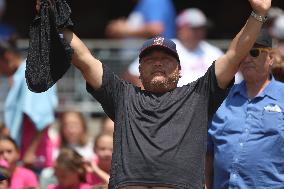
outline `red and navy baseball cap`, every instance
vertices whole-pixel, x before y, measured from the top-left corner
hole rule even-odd
[[[158,37],[152,38],[144,42],[140,50],[139,56],[139,60],[146,55],[152,50],[157,49],[161,49],[168,53],[174,57],[178,60],[178,63],[180,63],[179,56],[176,49],[176,44],[171,40],[160,36],[156,36]]]

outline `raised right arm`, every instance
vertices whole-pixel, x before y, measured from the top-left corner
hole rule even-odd
[[[96,89],[100,88],[102,84],[102,80],[103,72],[102,63],[92,55],[90,51],[82,41],[71,31],[67,29],[64,29],[63,33],[65,40],[67,40],[73,49],[74,53],[72,57],[72,63],[75,67],[79,69],[87,82],[94,88]]]

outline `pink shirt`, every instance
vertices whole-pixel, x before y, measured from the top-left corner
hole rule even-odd
[[[103,181],[105,180],[103,180],[95,174],[93,173],[87,173],[86,177],[87,183],[88,183],[94,186],[97,185],[107,184]]]
[[[31,170],[21,167],[17,167],[13,174],[12,174],[11,178],[11,182],[10,189],[22,189],[25,187],[39,187],[39,184],[36,176]]]
[[[35,165],[38,169],[39,168],[51,167],[53,162],[52,157],[52,152],[54,148],[54,145],[52,141],[48,135],[48,130],[49,126],[47,126],[42,132],[43,132],[43,134],[39,144],[36,151],[36,161]],[[21,156],[23,156],[31,144],[32,140],[36,134],[36,128],[33,123],[27,115],[24,115],[22,136],[21,149]]]
[[[61,187],[58,185],[54,184],[48,185],[46,189],[90,189],[93,187],[91,185],[83,183],[80,183],[80,185],[76,187],[72,188],[65,188]]]

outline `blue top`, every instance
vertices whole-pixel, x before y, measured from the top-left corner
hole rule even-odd
[[[15,28],[9,25],[4,23],[0,23],[0,41],[5,41],[9,40],[12,36],[14,34],[16,34],[16,32]]]
[[[144,23],[158,22],[162,22],[164,25],[165,29],[163,34],[162,35],[167,38],[173,38],[175,37],[176,27],[175,20],[176,14],[174,6],[171,0],[140,0],[138,4],[136,6],[134,10],[134,12],[138,12],[142,15]]]
[[[272,78],[271,82],[267,85],[263,92],[252,99],[248,98],[246,91],[245,83],[243,82],[234,86],[227,97],[218,110],[213,118],[212,124],[209,129],[208,146],[208,151],[214,152],[214,189],[224,189],[233,188],[244,189],[253,188],[262,189],[266,188],[280,189],[284,189],[284,96],[284,84],[279,82]]]
[[[13,84],[9,92],[5,102],[4,118],[5,124],[10,130],[10,133],[13,139],[17,141],[18,145],[20,145],[21,137],[21,132],[23,116],[24,113],[32,120],[35,125],[37,130],[43,130],[47,126],[55,121],[54,113],[56,106],[57,108],[58,101],[55,87],[50,88],[49,90],[43,93],[35,93],[30,91],[26,83],[25,76],[25,72],[26,62],[24,61],[19,67],[13,76]]]

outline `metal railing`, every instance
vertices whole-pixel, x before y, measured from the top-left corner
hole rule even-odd
[[[72,66],[71,66],[67,73],[58,81],[57,86],[58,90],[59,104],[58,111],[60,112],[69,109],[73,109],[81,111],[85,113],[102,113],[103,111],[101,107],[98,102],[91,97],[86,91],[85,86],[85,81],[80,72]],[[139,48],[143,42],[143,40],[113,40],[91,39],[83,40],[88,47],[93,52],[94,56],[106,64],[116,73],[120,75],[125,71],[130,63],[137,57]],[[208,40],[210,43],[219,47],[222,49],[226,49],[228,45],[228,40]],[[18,47],[25,53],[28,46],[28,40],[23,39],[18,41]],[[3,110],[3,105],[5,98],[5,96],[8,90],[2,91],[0,93],[0,117]],[[0,89],[4,82],[0,77]]]

